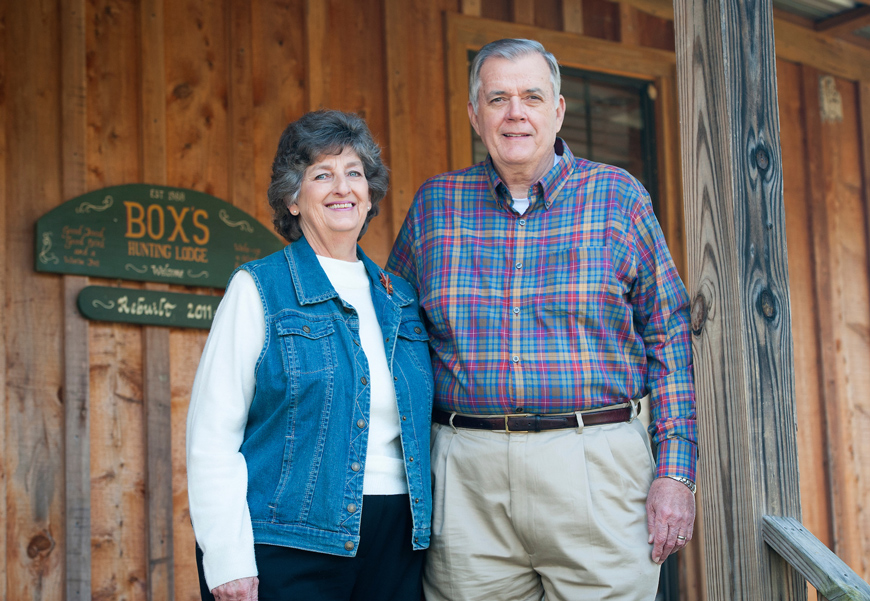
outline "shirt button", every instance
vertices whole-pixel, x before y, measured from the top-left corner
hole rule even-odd
[[[414,502],[416,503],[414,504],[419,503],[420,499],[419,498],[415,498]]]
[[[524,226],[526,223],[525,219],[520,219],[518,223],[519,223],[520,226]]]
[[[364,419],[359,419],[356,423],[357,426],[362,429],[363,428],[365,427],[366,423]]]
[[[518,414],[523,412],[524,408],[523,406],[519,406],[515,408],[515,413],[519,413]]]
[[[420,327],[415,327],[414,330],[414,332],[418,334],[422,333],[422,331]]]
[[[402,421],[406,421],[407,419],[407,417],[403,415],[402,417]]]
[[[515,355],[511,357],[512,362],[517,363],[519,362],[519,357]]]
[[[388,336],[385,340],[385,343],[389,343],[389,339],[390,340]]]
[[[306,325],[301,329],[306,333],[310,333],[310,327]]]
[[[348,541],[344,544],[344,548],[349,551],[353,550],[354,548],[354,544],[352,541]]]
[[[347,511],[350,513],[355,513],[357,509],[357,506],[354,504],[352,503],[347,506]]]
[[[352,471],[357,472],[359,472],[361,468],[361,464],[357,462],[353,462],[351,466]]]
[[[413,457],[409,457],[409,462],[413,462],[414,460],[414,458]]]
[[[514,307],[516,308],[513,308],[513,313],[515,314],[519,314],[520,310],[518,307]]]
[[[366,385],[367,383],[367,379],[364,377],[363,376],[360,380],[363,385]]]
[[[394,376],[394,381],[398,381],[398,377]]]
[[[522,269],[523,264],[521,263],[523,262],[518,262],[515,264],[515,268],[519,270],[520,269]]]

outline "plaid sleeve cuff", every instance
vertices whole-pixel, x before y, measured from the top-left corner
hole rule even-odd
[[[659,445],[657,451],[657,464],[656,477],[684,477],[696,483],[697,445],[678,436],[671,436],[662,441]]]

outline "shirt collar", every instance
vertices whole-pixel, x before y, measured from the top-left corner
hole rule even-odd
[[[539,195],[543,195],[544,206],[547,210],[557,199],[557,195],[575,169],[574,156],[563,139],[557,137],[554,144],[554,150],[557,157],[561,157],[552,168],[545,173],[541,179],[532,186],[532,192],[529,197],[531,209]],[[509,190],[496,171],[492,162],[492,157],[488,155],[483,165],[492,191],[497,201],[503,208],[508,209],[513,205]]]
[[[303,235],[296,241],[286,246],[284,252],[292,277],[293,284],[300,304],[304,305],[322,302],[338,296],[318,260],[316,255]],[[381,281],[380,274],[385,272],[366,256],[361,247],[357,246],[357,256],[362,261],[374,289],[386,293],[384,285]],[[395,303],[399,306],[405,306],[411,304],[411,298],[391,286],[390,295],[395,297]],[[386,282],[390,279],[385,275]]]

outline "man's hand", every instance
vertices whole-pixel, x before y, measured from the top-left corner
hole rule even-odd
[[[217,601],[258,601],[258,586],[259,582],[257,577],[247,577],[228,582],[217,587],[211,591]]]
[[[646,505],[649,536],[648,542],[653,545],[652,560],[661,565],[669,555],[681,549],[692,539],[695,514],[695,501],[693,493],[685,484],[667,477],[661,477],[654,480],[650,488]]]

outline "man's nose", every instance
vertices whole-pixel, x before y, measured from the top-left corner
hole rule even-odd
[[[525,107],[519,97],[512,97],[509,101],[507,117],[513,120],[525,120]]]

